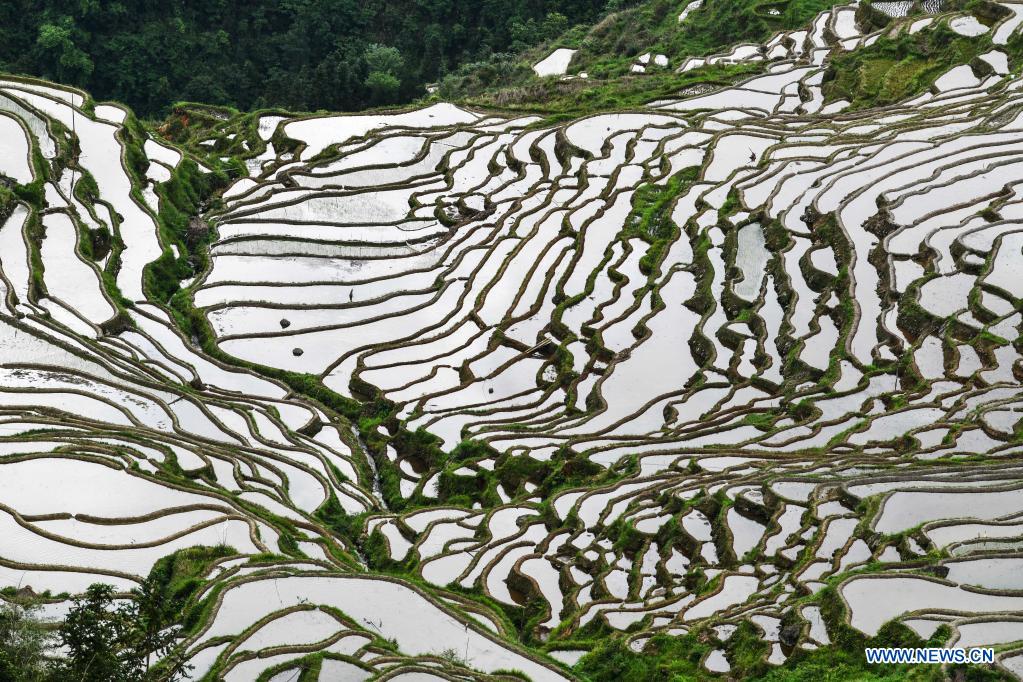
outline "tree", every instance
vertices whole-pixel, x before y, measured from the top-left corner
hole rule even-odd
[[[391,103],[395,101],[400,90],[401,82],[399,78],[399,73],[404,66],[404,61],[400,53],[396,48],[372,43],[366,50],[364,57],[368,72],[365,85],[370,91],[372,101],[377,104]]]
[[[149,660],[167,655],[179,634],[177,628],[163,628],[159,588],[146,579],[141,587],[134,591],[130,600],[118,601],[111,586],[102,584],[91,585],[83,596],[77,597],[58,634],[58,642],[66,650],[66,657],[58,662],[58,678],[88,682],[139,682],[150,679]],[[180,665],[177,670],[161,670],[161,679],[175,679],[180,672]]]
[[[49,58],[49,62],[57,79],[79,85],[84,85],[87,78],[93,72],[94,64],[88,54],[76,46],[73,40],[75,26],[72,18],[65,16],[57,24],[45,23],[40,26],[36,43]]]
[[[556,38],[566,31],[569,27],[569,22],[566,16],[558,12],[550,12],[545,16],[541,29],[541,34],[544,40],[550,40]]]
[[[364,55],[367,66],[370,73],[377,72],[387,73],[393,75],[397,75],[404,65],[404,61],[398,49],[392,47],[374,43],[368,46]]]
[[[368,75],[365,82],[365,86],[370,90],[371,96],[371,101],[376,104],[380,104],[393,103],[396,99],[401,83],[399,79],[390,74],[377,71],[373,71]]]
[[[42,626],[36,617],[37,606],[31,605],[9,604],[0,600],[0,682],[40,682],[51,678],[51,672],[44,653],[53,638]]]
[[[171,104],[182,99],[208,99],[244,110],[262,105],[313,110],[324,108],[353,110],[384,103],[406,102],[421,95],[424,83],[437,81],[464,64],[490,59],[491,55],[523,49],[554,37],[562,28],[595,21],[602,15],[607,0],[484,0],[476,3],[445,0],[177,0],[173,2],[140,2],[136,0],[5,0],[0,3],[0,71],[37,75],[86,88],[97,100],[114,99],[130,105],[141,118],[161,117]],[[640,0],[623,0],[630,7]]]

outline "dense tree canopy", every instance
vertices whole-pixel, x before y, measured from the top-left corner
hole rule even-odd
[[[157,115],[175,100],[193,100],[247,108],[279,106],[300,110],[330,109],[347,110],[411,100],[422,94],[424,84],[437,80],[460,64],[505,51],[514,51],[558,35],[569,25],[592,20],[607,6],[606,0],[173,0],[157,3],[140,0],[9,0],[0,4],[0,69],[44,77],[88,88],[96,98],[122,100],[143,115]]]

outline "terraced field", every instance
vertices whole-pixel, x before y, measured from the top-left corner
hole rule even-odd
[[[0,81],[5,209],[0,236],[0,481],[0,585],[33,588],[55,620],[91,582],[129,591],[166,555],[199,545],[219,549],[183,610],[182,652],[191,679],[263,680],[416,680],[604,678],[599,655],[614,641],[650,656],[686,641],[694,675],[755,676],[775,666],[798,666],[831,649],[912,636],[939,644],[998,646],[997,674],[1023,677],[1023,515],[1021,309],[1023,278],[1023,82],[1017,77],[1023,4],[1003,3],[981,17],[959,12],[908,15],[910,2],[874,4],[892,23],[865,34],[856,6],[837,6],[804,29],[674,66],[682,72],[728,63],[761,64],[760,73],[732,85],[703,84],[645,107],[559,122],[437,104],[401,113],[292,117],[281,111],[229,116],[195,107],[203,132],[151,137],[126,110],[50,84],[11,78]],[[951,64],[911,98],[867,108],[837,97],[835,62],[893,41],[945,35],[969,61]]]

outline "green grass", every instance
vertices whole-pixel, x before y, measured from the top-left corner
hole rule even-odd
[[[603,641],[589,654],[582,659],[575,669],[587,680],[614,680],[618,682],[647,682],[653,680],[671,681],[712,679],[711,675],[702,670],[699,663],[703,656],[713,648],[709,645],[700,643],[695,635],[691,634],[682,637],[674,637],[663,635],[654,636],[648,645],[648,650],[643,653],[634,653],[620,637]]]
[[[870,46],[851,52],[835,54],[825,75],[824,93],[827,101],[850,100],[853,109],[866,108],[893,104],[926,91],[940,76],[956,65],[969,64],[980,54],[992,49],[988,35],[971,38],[960,36],[943,23],[914,35],[903,34],[895,38],[883,37]]]
[[[687,3],[676,0],[647,0],[622,11],[612,12],[594,26],[576,26],[557,39],[521,55],[497,55],[485,61],[466,65],[442,80],[438,97],[474,105],[569,116],[635,107],[657,99],[673,96],[681,89],[699,83],[722,85],[763,71],[765,63],[705,67],[680,74],[674,72],[687,58],[721,52],[740,42],[763,43],[778,31],[806,27],[818,13],[838,3],[834,0],[783,0],[774,3],[761,0],[708,0],[680,26],[678,16]],[[558,46],[578,49],[569,72],[575,74],[586,72],[589,79],[536,78],[530,66]],[[670,59],[669,68],[650,67],[645,74],[631,74],[631,68],[638,56],[647,52],[666,55]],[[779,11],[777,16],[766,13],[770,7]]]
[[[780,30],[801,28],[809,24],[816,14],[838,3],[834,0],[782,0],[778,2],[766,2],[762,0],[705,0],[703,7],[690,13],[683,25],[678,23],[678,15],[688,3],[675,0],[650,0],[630,9],[611,14],[594,26],[572,46],[580,50],[576,57],[575,68],[598,78],[621,75],[629,70],[636,56],[646,52],[665,54],[676,69],[689,57],[704,56],[730,49],[735,44],[747,42],[763,43]],[[767,13],[771,7],[780,13],[776,16]]]
[[[501,109],[516,112],[545,114],[551,116],[541,124],[547,125],[592,113],[637,108],[654,100],[676,96],[684,88],[700,84],[723,86],[763,71],[763,63],[711,66],[680,74],[668,71],[646,75],[624,76],[609,79],[565,80],[531,78],[523,82],[480,92],[465,91],[453,87],[446,96],[467,105]]]

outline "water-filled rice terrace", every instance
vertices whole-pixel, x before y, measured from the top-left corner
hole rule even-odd
[[[210,118],[205,137],[177,146],[144,131],[130,112],[76,91],[26,79],[0,79],[0,124],[8,199],[0,233],[0,585],[32,589],[55,621],[90,583],[104,582],[127,594],[165,556],[196,546],[218,548],[183,610],[182,652],[191,679],[338,680],[571,680],[585,674],[588,650],[609,639],[650,654],[670,638],[694,635],[695,666],[704,677],[795,664],[816,650],[878,641],[897,621],[932,643],[998,647],[996,672],[1023,677],[1023,407],[1020,332],[1023,288],[1023,81],[1006,51],[1023,23],[1023,5],[1005,3],[995,19],[952,13],[905,17],[911,3],[876,3],[895,20],[882,31],[863,33],[854,6],[838,6],[805,28],[702,60],[763,63],[761,73],[731,85],[706,85],[639,109],[559,122],[437,104],[403,113],[292,117],[278,111]],[[948,31],[983,44],[979,56],[939,75],[927,91],[886,107],[864,108],[826,96],[830,60],[896,35]],[[244,176],[199,200],[199,188],[228,167]]]

